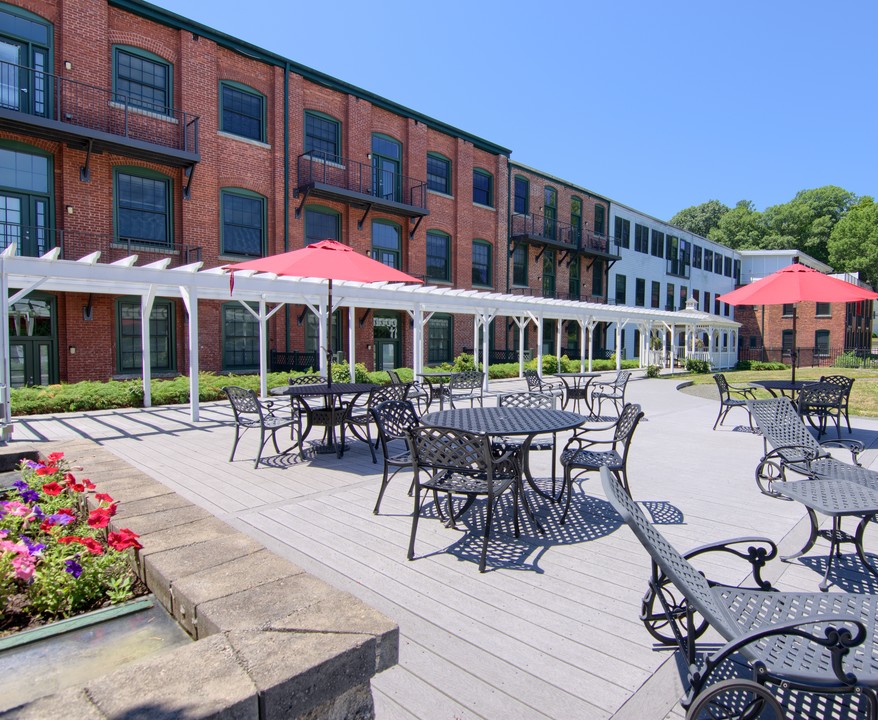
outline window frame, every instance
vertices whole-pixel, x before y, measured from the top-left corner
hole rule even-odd
[[[141,301],[140,297],[124,296],[116,299],[114,310],[114,326],[116,341],[116,374],[125,375],[143,374],[143,349],[141,345],[141,367],[123,368],[122,359],[123,353],[129,352],[123,348],[122,317],[122,308],[124,304],[134,306],[141,311]],[[176,304],[172,298],[156,297],[153,302],[151,309],[151,314],[159,307],[168,308],[168,332],[167,336],[168,352],[168,367],[153,367],[152,362],[152,348],[150,348],[151,372],[155,374],[164,374],[175,373],[177,368],[176,347]],[[142,325],[137,325],[140,329],[137,335],[138,342],[142,337]],[[157,335],[150,331],[151,342]]]
[[[342,215],[339,211],[324,205],[316,204],[307,204],[303,209],[303,214],[304,246],[307,246],[322,239],[327,239],[323,237],[308,242],[308,221],[309,213],[314,213],[334,218],[336,225],[335,237],[331,238],[343,243],[342,234]]]
[[[651,282],[651,291],[650,306],[651,308],[660,309],[661,305],[661,282],[653,280]]]
[[[635,307],[645,307],[645,278],[641,278],[637,277],[635,281]]]
[[[527,245],[519,243],[515,247],[512,254],[512,283],[513,287],[529,287],[529,274],[528,270],[529,252]],[[523,272],[524,280],[516,277],[519,272]]]
[[[169,176],[150,169],[137,166],[120,165],[113,167],[113,218],[114,242],[126,242],[130,240],[136,244],[154,248],[173,249],[175,245],[174,236],[174,228],[173,179]],[[154,241],[150,239],[131,237],[122,234],[119,229],[121,212],[120,201],[120,178],[123,175],[162,182],[166,186],[164,191],[166,206],[165,228],[167,237],[164,243]]]
[[[650,249],[650,254],[655,257],[664,259],[665,232],[653,228],[651,229],[650,240],[651,244]]]
[[[451,185],[452,174],[451,173],[452,164],[450,159],[440,153],[432,151],[427,151],[427,172],[426,181],[428,190],[434,192],[449,196],[453,196]],[[440,189],[431,186],[430,160],[444,164],[445,169],[444,188]]]
[[[258,369],[259,365],[259,345],[258,320],[238,302],[225,302],[221,306],[221,364],[223,371],[227,371],[250,372]],[[227,362],[226,340],[230,337],[227,333],[227,327],[229,324],[226,315],[229,310],[238,310],[243,311],[244,317],[253,322],[256,326],[255,344],[256,360],[255,364],[251,365],[240,365]],[[233,337],[247,338],[251,336],[242,335]],[[255,310],[252,303],[247,303]]]
[[[648,254],[650,250],[650,229],[648,226],[637,223],[635,223],[634,238],[634,247],[635,251],[646,254]]]
[[[702,246],[693,244],[692,247],[692,267],[696,269],[701,269],[702,265]]]
[[[829,329],[821,328],[823,329],[816,329],[815,334],[814,353],[815,357],[829,357],[831,345],[831,333]],[[825,338],[825,343],[821,343],[821,338]]]
[[[530,182],[528,178],[520,175],[515,175],[513,181],[513,213],[526,216],[530,214]],[[524,194],[522,197],[518,191],[519,180],[524,186]],[[524,200],[524,211],[518,209],[518,202],[520,198]]]
[[[629,219],[617,215],[614,218],[614,236],[616,247],[621,247],[626,249],[630,248],[631,223]]]
[[[257,193],[243,188],[233,187],[222,187],[220,191],[220,218],[219,222],[220,236],[220,255],[247,258],[253,258],[264,257],[267,252],[268,241],[267,236],[267,198]],[[258,255],[230,250],[226,245],[226,225],[225,216],[226,200],[229,196],[259,201],[261,208],[261,225],[260,229],[261,239],[261,249]]]
[[[617,273],[615,276],[614,289],[614,299],[616,306],[621,305],[625,306],[627,303],[627,279],[626,275]],[[620,300],[620,292],[621,294],[621,303]]]
[[[342,122],[338,119],[326,113],[317,110],[309,109],[305,109],[303,115],[303,124],[302,128],[303,136],[303,153],[315,160],[338,164],[343,164],[342,137]],[[336,153],[332,156],[324,150],[318,150],[308,147],[309,134],[308,133],[308,117],[316,119],[330,122],[335,125],[335,136]]]
[[[451,362],[454,358],[454,318],[453,314],[447,313],[434,313],[427,322],[427,365],[433,365],[445,362]],[[434,333],[431,328],[435,320],[447,321],[447,334],[443,333],[440,345],[448,344],[446,349],[441,347],[437,349],[434,345]],[[444,350],[444,353],[438,353],[438,350]]]
[[[473,168],[473,193],[472,200],[473,204],[485,207],[494,208],[494,178],[492,173],[482,168]],[[486,179],[488,184],[487,191],[487,202],[484,203],[476,199],[476,190],[477,192],[476,180],[476,176]]]
[[[444,283],[452,283],[452,249],[451,236],[446,232],[439,230],[432,229],[426,231],[425,250],[425,275],[428,280]],[[431,255],[430,250],[430,239],[441,240],[444,244],[444,259],[445,271],[444,275],[431,274],[431,268],[430,257],[438,257],[435,253]]]
[[[171,117],[174,113],[174,64],[156,54],[139,47],[125,44],[113,44],[112,49],[112,82],[113,102],[120,103],[130,108],[160,116]],[[166,87],[164,93],[164,104],[159,110],[153,105],[148,107],[132,101],[131,97],[119,90],[119,81],[124,79],[119,76],[119,57],[121,53],[153,64],[163,66],[165,73]],[[127,95],[122,99],[120,95]]]
[[[472,280],[472,286],[481,287],[493,288],[493,246],[487,241],[480,239],[474,239],[472,242],[473,253],[471,262],[473,275]],[[486,264],[487,283],[477,282],[475,277],[476,269],[475,258],[476,254],[475,251],[476,247],[487,249],[487,266]]]
[[[581,296],[581,264],[579,256],[574,254],[568,266],[568,295],[571,300],[580,300]]]
[[[262,93],[251,87],[232,80],[219,80],[219,131],[232,136],[254,142],[267,143],[266,96]],[[225,115],[225,90],[227,90],[250,96],[259,100],[260,107],[259,128],[259,137],[253,137],[224,127]]]
[[[832,317],[832,303],[828,302],[815,302],[815,317],[825,318]],[[825,312],[821,312],[821,306],[825,306]]]
[[[380,252],[391,253],[395,259],[395,264],[388,266],[397,269],[401,269],[402,255],[402,227],[398,223],[382,218],[377,218],[372,220],[370,228],[370,257],[380,262],[384,262],[378,257],[376,257],[376,248],[374,241],[376,225],[387,226],[395,229],[399,243],[398,249],[392,249],[381,245],[377,246]]]

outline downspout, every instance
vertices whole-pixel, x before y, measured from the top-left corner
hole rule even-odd
[[[511,169],[508,157],[507,158],[507,223],[506,227],[507,239],[506,266],[506,292],[511,294],[511,251],[510,251],[512,204],[508,203],[511,198]],[[508,351],[509,348],[509,323],[504,321],[504,326],[505,346]],[[522,333],[523,329],[520,327],[518,332]]]
[[[289,89],[289,62],[285,62],[284,67],[283,116],[283,172],[284,176],[283,191],[284,244],[284,252],[289,251],[289,157],[289,99],[288,95]],[[284,344],[285,352],[290,353],[290,304],[284,304]]]

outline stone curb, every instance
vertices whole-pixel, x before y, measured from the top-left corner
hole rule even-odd
[[[36,719],[54,716],[60,706],[69,720],[144,717],[156,720],[185,717],[251,720],[286,719],[314,720],[345,717],[367,720],[374,717],[370,677],[398,662],[399,627],[356,598],[317,579],[188,501],[91,441],[73,440],[39,448],[45,453],[61,450],[75,466],[76,478],[88,478],[120,503],[109,530],[127,527],[139,535],[144,548],[133,556],[136,571],[156,598],[197,642],[152,656],[95,679],[82,688],[70,688],[0,714],[0,718]]]

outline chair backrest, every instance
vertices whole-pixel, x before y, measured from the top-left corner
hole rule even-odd
[[[487,435],[466,432],[458,429],[434,426],[416,426],[409,431],[410,445],[415,467],[428,467],[441,470],[450,470],[465,474],[485,474],[490,478],[493,464],[490,439]]]
[[[762,434],[766,445],[774,449],[783,460],[789,463],[800,463],[814,457],[827,455],[803,422],[791,400],[784,397],[767,399],[747,400],[748,409]]]
[[[613,445],[614,450],[618,444],[622,444],[624,448],[622,454],[624,459],[629,451],[630,443],[637,426],[644,415],[640,405],[639,404],[629,403],[624,406],[616,423],[613,438]]]
[[[304,374],[306,375],[292,376],[288,378],[288,385],[293,386],[313,384],[323,384],[327,382],[327,378],[323,376],[315,374]]]
[[[600,471],[603,488],[608,500],[637,537],[655,562],[694,609],[698,611],[707,622],[728,641],[740,637],[743,633],[712,593],[707,579],[664,538],[647,519],[638,505],[627,493],[605,466]]]
[[[252,390],[236,386],[226,386],[223,389],[229,399],[236,421],[243,415],[258,415],[261,419],[263,415],[263,408],[256,393]]]
[[[820,383],[830,383],[839,386],[844,392],[845,404],[847,402],[855,379],[844,375],[831,375],[829,376],[821,376],[819,380]]]
[[[624,393],[626,387],[631,375],[631,372],[626,370],[622,370],[617,373],[617,376],[614,382],[615,387],[620,390]]]
[[[723,373],[718,373],[713,375],[713,379],[715,380],[720,396],[721,400],[727,400],[730,396],[730,390],[728,382]]]
[[[379,437],[385,444],[391,440],[406,438],[410,430],[420,424],[417,412],[410,400],[388,400],[369,408],[378,429]]]
[[[819,382],[807,385],[801,389],[798,398],[798,406],[799,414],[806,414],[816,407],[835,408],[839,409],[844,406],[845,391],[841,386],[831,383]]]
[[[523,376],[526,381],[529,389],[540,389],[542,382],[537,371],[532,369],[527,369],[529,370],[524,370]]]
[[[471,390],[482,388],[483,376],[482,371],[470,370],[454,373],[452,374],[449,383],[449,389]]]
[[[529,392],[521,392],[500,395],[498,398],[498,406],[503,407],[528,408],[551,409],[555,409],[555,397],[551,395]]]
[[[370,392],[367,404],[370,408],[391,400],[404,400],[408,393],[409,385],[404,384],[381,386],[373,388]]]
[[[402,381],[398,374],[396,370],[386,370],[389,377],[391,385],[398,385],[402,384]]]

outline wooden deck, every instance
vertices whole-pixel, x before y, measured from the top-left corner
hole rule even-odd
[[[655,718],[678,715],[679,678],[672,654],[656,648],[637,618],[648,572],[646,553],[603,498],[597,478],[586,481],[576,495],[567,526],[559,525],[560,507],[542,499],[535,502],[547,534],[541,535],[525,520],[520,540],[512,536],[511,503],[502,505],[488,557],[489,573],[477,572],[480,538],[465,529],[453,530],[427,517],[419,524],[415,562],[405,560],[413,501],[406,495],[411,475],[403,472],[389,487],[379,517],[372,514],[381,472],[363,444],[355,442],[340,462],[332,455],[302,461],[291,455],[271,459],[270,466],[253,470],[256,436],[245,435],[234,463],[227,462],[232,436],[226,403],[203,405],[201,423],[190,423],[187,407],[110,411],[18,419],[14,433],[16,441],[45,441],[73,437],[89,437],[313,574],[352,593],[398,622],[401,630],[400,664],[372,681],[378,718],[417,720]],[[634,439],[629,475],[633,492],[673,544],[682,549],[714,540],[743,535],[767,535],[787,550],[795,550],[805,528],[803,507],[761,496],[752,477],[763,448],[761,438],[732,425],[743,420],[733,412],[726,427],[711,431],[719,401],[679,393],[673,380],[632,381],[628,400],[641,403],[646,413]],[[817,590],[828,545],[820,543],[803,562],[781,566],[771,580],[784,589]],[[878,584],[846,556],[836,580],[843,589],[878,592]],[[721,564],[707,567],[710,576],[734,583],[744,579],[745,570]],[[878,422],[856,418],[855,437],[877,446]],[[533,453],[532,464],[542,483],[549,483],[549,453]],[[866,466],[876,458],[871,449],[864,456]],[[875,548],[874,530],[865,545]]]

